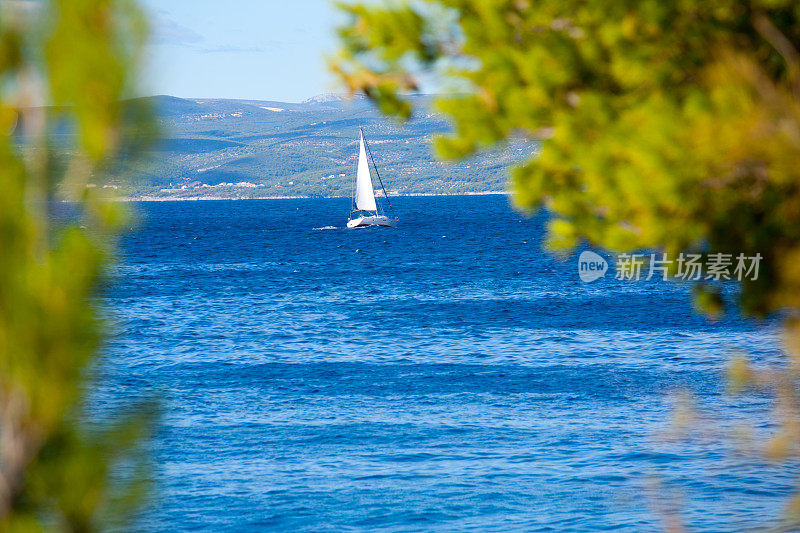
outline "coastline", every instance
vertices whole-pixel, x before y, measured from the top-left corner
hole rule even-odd
[[[279,200],[302,199],[326,199],[351,198],[348,196],[277,196],[253,197],[244,198],[242,197],[225,197],[203,196],[177,197],[158,197],[145,195],[137,197],[119,197],[113,198],[114,201],[125,202],[154,202],[177,201],[219,201],[242,200]],[[478,192],[446,193],[416,193],[397,195],[389,195],[390,198],[415,197],[452,196],[477,196],[500,195],[511,195],[512,191],[482,191]]]

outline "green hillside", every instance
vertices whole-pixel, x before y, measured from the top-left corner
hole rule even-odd
[[[363,128],[376,162],[390,194],[440,194],[505,190],[509,163],[531,155],[536,147],[533,143],[520,140],[512,143],[503,149],[455,164],[438,162],[431,154],[429,140],[433,134],[447,131],[448,125],[440,116],[430,111],[427,97],[416,97],[414,118],[401,126],[381,117],[364,98],[351,100],[334,95],[317,97],[298,104],[266,101],[187,99],[164,96],[151,97],[158,114],[163,137],[146,162],[120,172],[110,183],[96,185],[116,188],[121,194],[135,198],[149,197],[164,198],[247,198],[277,196],[350,196],[357,159],[358,127]]]

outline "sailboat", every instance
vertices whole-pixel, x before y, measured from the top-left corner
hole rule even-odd
[[[363,131],[360,127],[360,147],[352,209],[348,218],[347,228],[356,228],[378,226],[391,227],[395,226],[398,220],[394,215],[392,207],[371,153],[369,153],[371,159],[385,198],[389,208],[392,212],[392,217],[387,216],[376,201],[367,155],[368,148],[364,140]]]

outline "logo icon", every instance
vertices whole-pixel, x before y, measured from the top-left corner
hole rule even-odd
[[[608,267],[607,261],[597,253],[588,250],[581,253],[578,260],[578,273],[581,281],[588,283],[592,282],[602,277],[607,273]]]

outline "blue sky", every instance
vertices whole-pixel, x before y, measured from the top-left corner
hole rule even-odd
[[[336,47],[334,27],[342,20],[328,0],[142,0],[150,16],[153,34],[148,50],[147,75],[141,86],[143,94],[166,94],[180,97],[257,99],[296,102],[317,94],[338,90],[334,80],[327,70],[324,55],[333,53]]]

